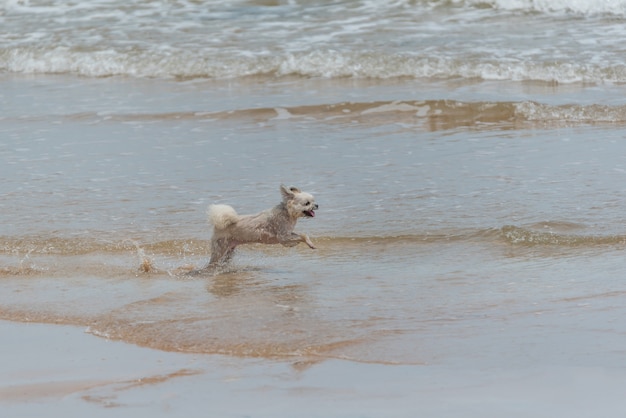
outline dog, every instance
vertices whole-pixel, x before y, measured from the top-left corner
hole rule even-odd
[[[304,241],[312,250],[316,248],[307,235],[293,232],[297,221],[300,217],[311,218],[315,217],[315,211],[319,207],[312,195],[302,191],[296,187],[287,187],[281,184],[280,189],[282,197],[282,202],[272,208],[253,215],[238,215],[231,206],[220,204],[210,205],[207,213],[209,222],[213,227],[213,234],[210,242],[211,248],[211,256],[207,268],[225,264],[231,259],[235,249],[238,245],[251,243],[274,244],[280,244],[287,247],[292,247]]]

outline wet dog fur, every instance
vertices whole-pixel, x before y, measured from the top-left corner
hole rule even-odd
[[[280,244],[287,247],[292,247],[304,241],[312,250],[316,248],[307,235],[293,232],[298,219],[302,217],[314,217],[318,206],[311,194],[303,192],[296,187],[287,187],[281,184],[280,189],[282,197],[282,202],[272,208],[253,215],[238,215],[231,206],[220,204],[210,205],[208,211],[208,219],[213,228],[213,234],[211,240],[211,257],[206,269],[227,263],[231,258],[235,249],[238,245],[251,243],[274,244]]]

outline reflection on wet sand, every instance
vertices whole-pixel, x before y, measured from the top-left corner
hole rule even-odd
[[[184,275],[174,276],[162,271],[136,272],[127,269],[124,276],[122,268],[114,275],[107,278],[81,277],[72,279],[46,274],[35,275],[27,282],[19,276],[5,277],[6,296],[2,302],[2,317],[10,320],[78,325],[87,327],[87,332],[102,337],[166,351],[219,354],[248,357],[313,359],[337,356],[348,346],[362,342],[361,331],[346,329],[347,323],[330,319],[313,293],[314,288],[298,278],[294,271],[262,267],[243,267],[234,265],[216,274],[190,277]],[[90,266],[95,272],[98,268],[95,264]],[[45,303],[38,303],[45,295]],[[86,264],[79,269],[90,269]],[[66,272],[68,266],[59,266]]]
[[[99,387],[98,394],[86,394],[80,397],[85,401],[109,408],[126,406],[116,400],[120,393],[126,391],[146,386],[151,386],[161,384],[177,378],[198,375],[204,372],[200,370],[181,369],[167,374],[154,375],[126,381],[116,382],[110,382],[107,384],[98,386],[107,386],[103,388]],[[80,391],[81,393],[91,388],[81,388]],[[103,391],[108,393],[102,395]]]
[[[203,372],[199,370],[182,369],[166,374],[152,375],[130,380],[92,380],[54,381],[38,383],[14,385],[12,386],[0,387],[0,402],[7,403],[28,402],[52,399],[60,399],[72,394],[88,392],[96,389],[99,393],[103,392],[109,392],[105,395],[100,394],[96,395],[88,394],[81,396],[83,400],[99,404],[105,407],[124,406],[115,402],[117,395],[121,392],[140,387],[160,384],[176,378],[197,375]]]
[[[207,279],[207,291],[217,297],[231,297],[239,295],[245,291],[250,291],[255,288],[255,284],[258,284],[253,273],[246,272],[227,272],[229,273],[215,274]]]

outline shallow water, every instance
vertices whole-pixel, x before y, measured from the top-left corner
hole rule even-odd
[[[59,1],[4,3],[0,19],[18,35],[0,38],[0,158],[0,208],[4,220],[0,230],[1,319],[80,325],[95,335],[169,351],[313,361],[335,358],[382,364],[473,364],[497,367],[572,364],[608,366],[622,360],[625,287],[622,282],[625,243],[626,107],[619,47],[615,41],[624,7],[619,2],[584,10],[579,3],[470,2],[356,3],[333,3],[325,8],[296,3],[273,6],[260,2],[235,2],[230,8],[215,4],[196,16],[198,4],[181,2],[175,13],[166,13],[162,28],[154,23],[164,3],[121,5],[109,2],[78,6]],[[239,213],[254,213],[278,204],[280,183],[293,184],[315,195],[320,208],[315,219],[302,220],[296,229],[309,234],[319,249],[251,246],[240,249],[232,265],[217,274],[190,277],[184,272],[207,263],[210,234],[204,215],[209,203],[231,203]],[[64,32],[51,23],[41,24],[40,31],[63,46],[52,46],[18,34],[52,16],[67,26]],[[267,31],[252,43],[248,31],[226,30],[255,21]],[[209,33],[219,37],[222,46],[189,47]],[[519,33],[502,28],[523,22],[536,30]],[[334,31],[318,39],[320,18]],[[495,27],[501,35],[476,48]],[[99,30],[112,19],[119,23],[107,34]],[[296,39],[289,32],[299,23],[305,26]],[[454,44],[463,33],[467,43]],[[274,44],[279,51],[262,52]]]
[[[203,105],[213,93],[202,82],[184,92],[188,109],[197,97],[197,109],[177,112],[136,101],[126,111],[114,111],[113,102],[151,85],[171,90],[179,84],[168,82],[9,77],[6,83],[21,83],[25,91],[37,91],[43,83],[61,92],[64,83],[84,83],[88,95],[77,89],[76,102],[83,101],[83,113],[38,111],[3,118],[3,165],[2,297],[0,313],[4,319],[81,325],[95,335],[165,350],[281,359],[340,359],[387,364],[452,364],[473,361],[493,366],[582,363],[602,366],[620,357],[626,288],[620,280],[624,266],[623,181],[626,165],[621,138],[624,133],[621,121],[590,123],[583,118],[533,120],[523,112],[532,103],[512,96],[509,102],[448,100],[343,101],[301,106],[276,106],[281,97],[269,87],[264,106],[230,111]],[[241,213],[257,212],[278,203],[280,182],[296,185],[315,194],[320,207],[317,218],[300,221],[297,229],[309,233],[319,249],[252,246],[241,248],[232,265],[219,273],[191,278],[184,273],[207,262],[209,233],[204,213],[209,202],[231,203]],[[320,101],[341,83],[317,81]],[[367,96],[367,88],[350,87],[351,94]],[[542,105],[564,112],[573,109],[565,105]],[[620,109],[587,107],[602,114]],[[93,91],[101,91],[106,100],[92,98]],[[238,91],[230,100],[245,100]]]

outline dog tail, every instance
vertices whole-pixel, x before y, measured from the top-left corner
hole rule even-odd
[[[238,218],[238,214],[236,212],[231,206],[227,205],[219,204],[214,205],[210,205],[207,212],[208,218],[209,223],[213,225],[215,229],[220,230],[224,229],[233,224],[237,222]]]

